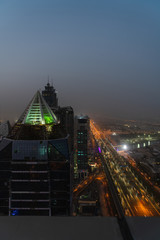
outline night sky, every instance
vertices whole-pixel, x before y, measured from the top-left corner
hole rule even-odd
[[[53,84],[58,92],[59,102],[61,106],[70,105],[74,108],[75,113],[83,113],[92,116],[104,118],[108,117],[128,119],[159,119],[160,115],[159,107],[160,103],[159,90],[160,92],[160,0],[154,0],[54,0],[0,0],[0,119],[7,119],[14,120],[18,118],[34,94],[38,89],[42,90],[47,82],[48,74],[53,80]]]

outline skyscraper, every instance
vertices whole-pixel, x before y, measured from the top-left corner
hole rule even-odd
[[[67,134],[69,134],[71,146],[72,151],[73,150],[74,140],[74,112],[72,107],[70,106],[66,106],[68,107],[59,107],[57,111],[56,112],[58,118],[60,122],[61,126]]]
[[[45,85],[45,90],[42,91],[42,95],[51,109],[53,110],[58,108],[58,100],[56,91],[53,86],[51,86],[49,82],[48,82],[46,86]]]
[[[88,175],[88,168],[89,170],[88,163],[88,148],[89,130],[89,117],[87,116],[76,116],[75,119],[75,136],[77,161],[79,178],[82,178]]]
[[[0,144],[0,215],[47,215],[51,216],[56,215],[70,215],[71,199],[71,178],[70,174],[71,170],[70,155],[68,137],[61,128],[57,118],[40,93],[41,92],[37,92],[12,130],[8,138],[2,140]]]
[[[42,91],[42,94],[45,99],[47,103],[51,108],[52,110],[56,115],[60,123],[61,127],[69,136],[70,146],[73,151],[74,141],[74,112],[72,107],[71,106],[67,106],[63,107],[58,106],[58,100],[57,95],[54,88],[48,83],[46,87],[45,85],[45,90]]]

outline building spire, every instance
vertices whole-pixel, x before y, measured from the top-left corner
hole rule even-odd
[[[53,124],[57,124],[57,118],[48,105],[45,100],[42,96],[40,92],[41,91],[37,91],[33,98],[22,115],[19,120],[19,123],[25,124],[36,125]]]
[[[48,77],[47,86],[50,86],[50,78],[48,74]]]

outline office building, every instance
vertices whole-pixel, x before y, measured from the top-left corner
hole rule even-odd
[[[68,107],[59,107],[57,111],[55,112],[62,128],[69,136],[71,148],[73,151],[74,145],[74,112],[72,107],[70,106],[66,106]]]
[[[33,98],[18,121],[13,128],[8,138],[2,140],[0,144],[0,215],[35,215],[54,216],[59,215],[63,216],[70,215],[72,197],[71,190],[71,169],[69,143],[68,137],[61,127],[55,115],[42,96],[39,91],[38,91]]]
[[[87,116],[76,116],[75,119],[75,139],[77,164],[78,168],[78,172],[79,178],[83,178],[88,175],[88,168],[89,170],[88,161],[88,150],[89,132],[89,117]]]
[[[45,90],[42,91],[42,95],[45,100],[51,109],[53,110],[58,108],[58,102],[57,93],[53,86],[51,86],[49,82],[48,82],[46,86],[45,85]]]
[[[49,83],[45,86],[45,90],[42,91],[42,94],[48,104],[52,110],[56,115],[61,127],[65,133],[69,135],[69,137],[70,147],[73,152],[74,144],[74,112],[72,107],[71,106],[67,106],[63,107],[58,106],[58,100],[56,92],[54,88]]]

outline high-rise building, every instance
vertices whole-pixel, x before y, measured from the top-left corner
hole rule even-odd
[[[59,120],[61,129],[65,132],[68,138],[68,142],[71,155],[70,153],[70,156],[71,172],[70,176],[71,175],[70,181],[71,187],[71,189],[73,185],[74,169],[74,112],[72,107],[70,106],[66,106],[68,107],[60,107],[56,110],[58,111],[53,111],[55,112],[57,117]]]
[[[51,86],[49,82],[48,82],[46,86],[45,85],[45,90],[42,91],[42,95],[51,109],[53,110],[58,108],[58,102],[57,93],[53,86]]]
[[[71,145],[71,149],[73,150],[74,144],[74,112],[72,107],[70,106],[66,106],[68,107],[59,107],[57,111],[55,112],[57,117],[58,117],[61,126],[64,130],[69,136],[70,141]]]
[[[54,88],[48,83],[46,87],[45,85],[45,90],[42,91],[42,94],[48,104],[52,110],[56,115],[60,123],[61,127],[69,136],[69,138],[71,150],[73,150],[74,142],[74,112],[72,107],[70,106],[61,107],[59,106],[58,108],[58,100],[57,95]]]
[[[79,178],[82,178],[88,175],[88,168],[89,170],[88,163],[88,149],[89,131],[89,117],[87,116],[76,116],[75,119],[75,137],[76,153],[77,157],[76,155],[78,170]]]
[[[40,93],[41,92],[37,92],[12,130],[9,136],[0,143],[0,215],[46,215],[50,216],[57,215],[69,215],[70,213],[72,196],[71,191],[71,168],[69,144],[68,137],[59,124],[57,118]]]

